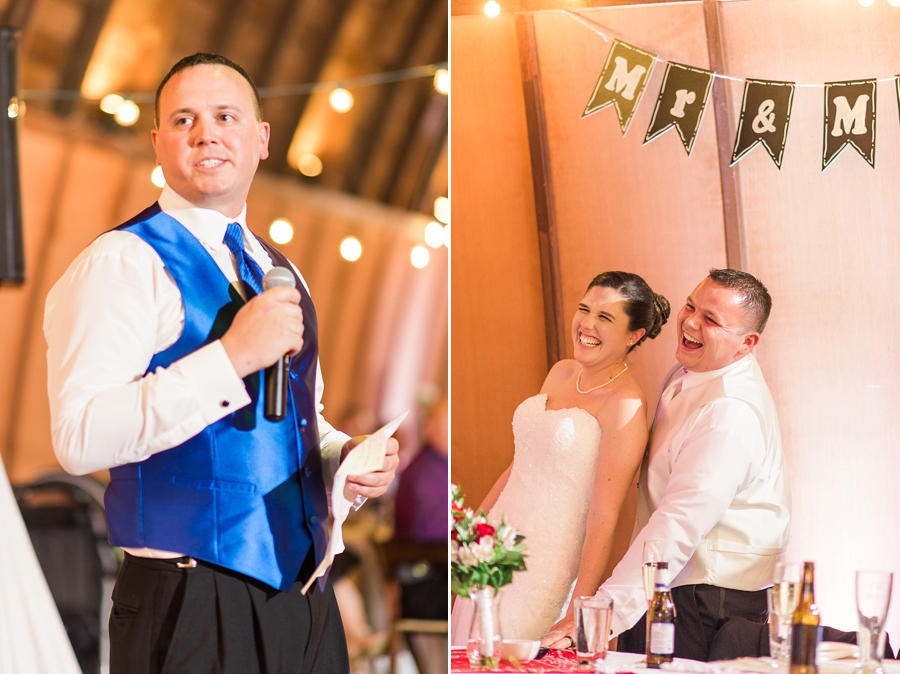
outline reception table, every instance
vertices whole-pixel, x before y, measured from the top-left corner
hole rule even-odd
[[[585,672],[591,670],[578,667],[574,652],[570,650],[550,650],[543,658],[518,664],[503,661],[494,669],[474,668],[470,665],[464,648],[453,648],[451,652],[451,673],[483,672],[525,672],[558,673]],[[638,674],[661,670],[650,670],[646,667],[644,655],[610,652],[602,663],[602,670],[606,674]],[[688,660],[676,659],[673,669],[683,672],[695,672],[699,674],[710,674],[709,665]]]
[[[746,658],[708,663],[676,658],[672,663],[664,664],[661,670],[651,670],[646,667],[644,656],[636,654],[610,652],[602,663],[595,671],[605,674],[643,674],[668,672],[682,674],[787,674],[786,669],[773,667],[769,658]],[[450,665],[452,673],[487,672],[491,673],[522,672],[560,674],[591,671],[577,666],[574,652],[563,650],[551,650],[543,658],[522,663],[517,665],[509,662],[501,662],[495,669],[471,668],[464,648],[452,648]],[[853,674],[857,663],[852,659],[828,661],[819,660],[819,674]],[[884,674],[900,674],[900,660],[883,660]]]

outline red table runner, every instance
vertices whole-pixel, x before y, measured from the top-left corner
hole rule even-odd
[[[465,649],[453,649],[451,653],[451,672],[457,673],[478,672],[537,672],[556,673],[581,672],[588,671],[577,666],[575,655],[573,651],[551,649],[548,654],[538,660],[532,660],[517,666],[509,662],[500,662],[498,666],[489,670],[474,668],[470,665]],[[624,665],[621,672],[615,674],[633,674]]]

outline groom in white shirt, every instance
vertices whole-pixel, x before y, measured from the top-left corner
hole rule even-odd
[[[612,633],[619,636],[618,650],[644,653],[646,600],[641,577],[643,544],[647,541],[661,541],[664,561],[668,561],[673,597],[677,609],[675,656],[707,661],[719,630],[729,618],[740,617],[763,623],[766,617],[765,588],[771,585],[774,564],[784,554],[790,535],[791,499],[776,410],[753,352],[759,341],[771,308],[771,299],[763,284],[747,272],[714,269],[693,291],[678,315],[676,357],[680,364],[670,371],[664,381],[641,472],[637,532],[628,551],[598,592],[614,599]],[[561,622],[544,639],[544,644],[565,648],[574,632],[572,622]]]
[[[149,674],[159,672],[214,672],[222,674],[316,673],[350,672],[342,624],[330,583],[323,580],[305,595],[299,591],[324,555],[328,517],[321,458],[343,456],[358,442],[332,428],[321,415],[322,378],[318,368],[316,312],[303,279],[281,253],[253,235],[246,225],[246,199],[259,162],[268,156],[269,125],[263,121],[257,87],[241,67],[219,55],[197,54],[177,62],[158,88],[152,141],[167,183],[158,203],[89,244],[47,296],[44,329],[48,345],[48,384],[54,449],[63,467],[76,475],[110,468],[106,507],[111,542],[128,553],[117,577],[110,620],[111,674]],[[286,418],[276,422],[263,416],[262,371],[287,355],[291,355]],[[380,496],[392,480],[398,462],[396,441],[390,439],[382,470],[348,479],[345,498]],[[261,288],[260,279],[275,264],[291,270],[296,287]]]

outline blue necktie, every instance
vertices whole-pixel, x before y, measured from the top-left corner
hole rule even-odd
[[[227,227],[224,242],[233,254],[237,265],[237,269],[241,280],[257,295],[263,292],[262,284],[263,276],[262,270],[255,260],[245,251],[242,227],[236,223],[229,223]]]

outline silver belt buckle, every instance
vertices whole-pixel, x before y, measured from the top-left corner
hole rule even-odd
[[[194,568],[198,566],[197,560],[189,556],[186,562],[177,562],[176,565],[179,569],[183,569]]]

